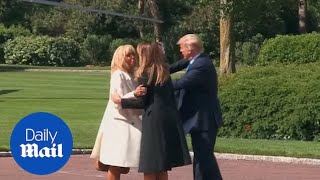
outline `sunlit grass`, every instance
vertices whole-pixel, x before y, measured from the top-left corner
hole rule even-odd
[[[0,72],[0,150],[9,150],[10,135],[12,130],[17,122],[28,114],[35,112],[50,112],[62,118],[68,125],[72,132],[74,140],[74,148],[92,148],[99,125],[105,109],[108,98],[109,90],[109,72],[94,73],[74,72],[22,72]],[[291,141],[235,139],[218,138],[215,148],[216,152],[247,154],[276,155],[286,156],[320,158],[320,143],[314,142]],[[190,136],[188,137],[188,143],[191,150]]]

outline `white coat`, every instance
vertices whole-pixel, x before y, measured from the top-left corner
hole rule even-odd
[[[96,139],[94,147],[92,151],[91,158],[97,158],[104,164],[122,167],[138,167],[139,163],[140,146],[141,134],[141,128],[142,124],[141,119],[142,110],[128,109],[122,109],[121,106],[117,105],[112,101],[110,96],[114,91],[118,94],[123,98],[134,98],[133,91],[137,86],[136,82],[133,80],[129,74],[121,70],[117,70],[111,74],[109,100],[101,122],[99,130]]]

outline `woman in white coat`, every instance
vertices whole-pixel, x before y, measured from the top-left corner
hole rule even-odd
[[[132,167],[138,167],[139,163],[140,144],[141,136],[141,118],[142,110],[132,109],[123,109],[111,100],[110,95],[116,92],[117,93],[124,98],[133,98],[139,95],[144,95],[145,91],[145,87],[139,86],[133,79],[133,75],[135,64],[136,51],[132,45],[122,45],[117,48],[113,56],[111,64],[111,74],[109,100],[96,138],[95,144],[90,157],[95,158],[105,165],[108,165],[107,180],[119,180],[124,167],[126,169]]]

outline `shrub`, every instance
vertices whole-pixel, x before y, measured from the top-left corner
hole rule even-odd
[[[285,35],[276,37],[268,40],[263,43],[258,59],[258,64],[264,65],[274,63],[281,63],[286,64],[295,63],[300,64],[320,61],[320,34],[312,33],[313,34],[308,34],[293,36]]]
[[[53,37],[57,37],[63,35],[65,32],[64,24],[68,21],[68,11],[63,10],[63,9],[52,8],[46,9],[47,8],[42,8],[35,11],[34,12],[30,17],[31,23],[30,25],[32,29],[33,34],[42,36],[47,35]]]
[[[224,125],[219,132],[219,136],[229,137],[252,138],[280,139],[315,140],[319,139],[320,127],[320,73],[320,63],[303,65],[274,66],[260,67],[242,68],[236,75],[229,77],[222,77],[220,81],[220,94],[221,102],[224,118]]]
[[[0,24],[0,63],[4,63],[4,43],[10,39],[14,39],[16,37],[23,36],[27,36],[31,35],[30,31],[29,30],[22,27],[16,26],[14,26],[7,28],[2,24]]]
[[[45,37],[37,37],[32,36],[28,37],[18,37],[12,40],[7,41],[4,47],[5,59],[6,63],[9,64],[17,64],[36,65],[45,65],[46,57],[46,49],[45,47],[48,43],[49,39]]]
[[[235,56],[238,63],[245,65],[250,65],[248,66],[256,65],[261,45],[262,45],[263,41],[264,40],[262,35],[260,34],[256,34],[258,35],[253,36],[249,41],[241,43],[239,42],[236,43],[236,51]]]
[[[81,47],[81,60],[87,64],[100,65],[105,65],[109,63],[110,65],[110,58],[111,56],[108,51],[110,42],[111,42],[112,37],[109,35],[102,36],[92,35],[88,35]]]
[[[15,64],[38,65],[61,66],[75,66],[80,65],[79,58],[79,48],[78,44],[74,41],[70,39],[66,38],[51,38],[47,36],[32,36],[28,37],[18,37],[13,40],[9,40],[5,45],[4,49],[5,55],[5,59],[7,64]]]
[[[72,39],[59,37],[60,38],[51,38],[50,42],[47,48],[47,52],[49,57],[48,65],[57,66],[78,66],[83,64],[83,62],[80,62],[80,49],[78,43]]]

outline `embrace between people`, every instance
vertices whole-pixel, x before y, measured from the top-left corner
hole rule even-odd
[[[203,42],[196,34],[186,34],[178,42],[183,59],[171,65],[166,65],[163,47],[158,43],[139,43],[136,51],[132,45],[123,45],[118,47],[114,53],[111,65],[111,74],[109,100],[102,120],[100,125],[91,157],[97,159],[98,164],[106,166],[107,180],[119,180],[121,175],[129,172],[129,168],[134,168],[138,167],[138,171],[144,173],[144,180],[168,180],[168,173],[172,168],[192,164],[185,137],[188,132],[191,136],[193,153],[193,179],[198,180],[214,180],[222,178],[216,159],[213,152],[218,129],[222,123],[222,118],[218,96],[218,89],[217,74],[211,59],[203,51]],[[186,73],[178,79],[172,80],[169,74],[185,69]],[[136,52],[138,56],[138,62],[136,62]]]

